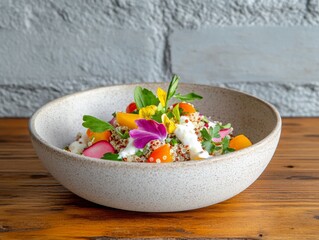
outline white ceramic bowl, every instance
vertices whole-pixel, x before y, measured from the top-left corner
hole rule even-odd
[[[193,91],[203,96],[203,100],[194,103],[202,113],[224,123],[232,123],[236,134],[243,133],[251,139],[254,144],[246,149],[204,160],[174,163],[167,163],[157,164],[120,162],[96,159],[77,155],[63,150],[64,147],[74,140],[76,133],[86,131],[82,126],[82,115],[87,114],[108,120],[114,111],[124,110],[127,105],[133,100],[133,91],[136,85],[128,85],[104,87],[69,95],[50,102],[38,110],[32,117],[29,124],[33,145],[38,155],[48,170],[61,184],[74,193],[90,201],[110,207],[127,210],[149,212],[166,212],[190,210],[208,206],[229,199],[244,190],[256,180],[264,170],[273,156],[278,143],[281,131],[281,119],[277,110],[269,104],[252,96],[237,91],[221,88],[202,85],[180,84],[178,92],[185,93]],[[138,84],[155,91],[159,85],[165,89],[168,84]]]

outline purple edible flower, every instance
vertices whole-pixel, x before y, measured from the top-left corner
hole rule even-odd
[[[153,140],[163,140],[166,138],[167,134],[166,128],[165,128],[164,124],[159,123],[153,120],[139,119],[135,121],[138,127],[138,129],[131,130],[129,133],[130,137],[134,139],[134,145],[135,147],[140,149],[144,148],[147,143]]]

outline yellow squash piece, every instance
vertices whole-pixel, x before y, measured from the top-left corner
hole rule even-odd
[[[135,122],[135,120],[140,119],[142,118],[138,115],[140,114],[127,113],[121,112],[117,112],[116,115],[116,119],[117,123],[121,126],[125,126],[129,128],[129,129],[133,129],[137,128],[137,126]]]

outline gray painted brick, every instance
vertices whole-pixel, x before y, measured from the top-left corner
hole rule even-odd
[[[319,25],[319,4],[317,0],[248,0],[221,1],[217,0],[127,0],[95,1],[79,0],[75,2],[64,0],[0,0],[0,116],[30,116],[35,109],[48,101],[63,95],[77,91],[104,85],[134,82],[168,81],[173,71],[179,73],[184,81],[220,85],[238,89],[254,94],[275,104],[284,116],[318,116],[318,71],[318,49],[316,45],[318,30],[308,30],[301,27],[310,25],[315,27]],[[273,32],[268,26],[292,26],[294,30],[288,31],[284,29]],[[221,44],[223,52],[209,56],[209,50],[212,46],[217,51],[216,43]],[[226,34],[224,30],[215,30],[226,26],[233,27],[232,31]],[[243,26],[248,33],[241,35],[238,26]],[[254,33],[250,31],[257,26],[261,28]],[[209,38],[213,38],[211,47]],[[264,58],[257,58],[261,53]],[[241,64],[238,60],[244,60]]]
[[[319,82],[319,27],[256,27],[220,27],[208,28],[198,31],[180,30],[173,33],[170,40],[173,72],[181,75],[186,81],[210,84],[221,82],[276,82],[283,83],[296,82],[300,83]]]
[[[33,83],[49,81],[59,79],[61,80],[73,78],[93,76],[103,76],[107,79],[116,79],[121,82],[130,79],[145,80],[155,66],[152,63],[153,53],[155,50],[151,40],[152,35],[152,31],[109,30],[105,31],[81,31],[74,33],[66,33],[48,32],[41,34],[23,33],[14,31],[10,32],[0,32],[0,74],[1,82],[8,83]]]

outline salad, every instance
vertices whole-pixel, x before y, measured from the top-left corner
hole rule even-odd
[[[85,134],[80,133],[77,135],[76,140],[67,146],[64,150],[90,157],[108,160],[132,162],[163,163],[206,159],[215,156],[229,153],[252,145],[251,141],[244,135],[233,136],[233,129],[230,123],[224,124],[200,113],[191,102],[194,100],[199,100],[203,98],[194,92],[183,95],[178,92],[179,77],[174,74],[167,90],[166,91],[159,87],[155,95],[151,90],[137,86],[134,91],[134,101],[127,105],[126,111],[120,111],[113,113],[113,118],[108,122],[89,115],[84,115],[82,126],[88,129]],[[174,99],[174,104],[169,103]]]

